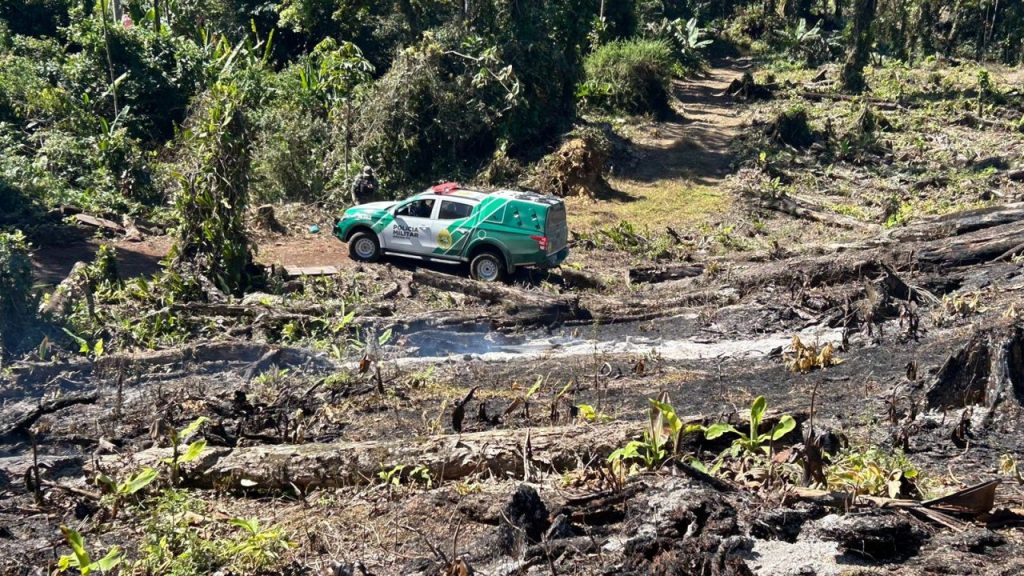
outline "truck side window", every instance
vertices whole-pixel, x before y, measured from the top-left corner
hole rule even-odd
[[[446,200],[442,200],[438,216],[438,220],[454,220],[469,217],[473,209],[471,205],[458,202],[454,202]]]
[[[396,211],[396,216],[401,216],[421,218],[429,218],[432,212],[434,200],[432,199],[415,200],[407,204]]]

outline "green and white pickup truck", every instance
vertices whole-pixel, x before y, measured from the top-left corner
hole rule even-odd
[[[504,190],[490,193],[467,189],[455,183],[439,184],[404,201],[368,203],[350,208],[334,224],[334,235],[348,244],[350,256],[358,261],[376,261],[385,253],[425,260],[454,263],[469,262],[471,277],[484,281],[497,281],[525,266],[551,267],[559,265],[568,255],[567,241],[568,233],[564,203],[558,198],[530,192]]]

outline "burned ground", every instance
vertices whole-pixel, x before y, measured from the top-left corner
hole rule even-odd
[[[801,151],[750,125],[799,99],[810,111],[811,133],[828,138],[820,108],[848,106],[802,95],[804,78],[776,84],[774,101],[736,103],[726,91],[728,76],[719,67],[701,94],[681,103],[681,117],[633,133],[639,151],[683,163],[686,153],[642,151],[659,143],[644,130],[687,136],[687,105],[727,109],[729,135],[700,157],[722,169],[700,183],[692,166],[633,168],[612,175],[610,185],[629,194],[666,185],[696,196],[695,187],[730,187],[730,201],[694,221],[582,228],[566,271],[520,275],[513,286],[485,286],[443,271],[388,264],[352,266],[334,277],[287,279],[240,300],[165,304],[176,324],[142,350],[131,327],[153,321],[153,310],[98,292],[99,312],[119,326],[107,338],[123,346],[108,353],[28,352],[4,372],[0,492],[0,559],[11,574],[52,566],[65,550],[61,524],[83,533],[93,557],[122,545],[127,565],[140,572],[168,573],[185,563],[235,573],[338,574],[747,574],[1017,574],[1021,569],[1019,435],[1024,379],[1021,294],[1022,190],[1002,164],[959,168],[905,148],[918,133],[902,125],[887,147],[861,146],[833,159],[823,139]],[[793,416],[794,430],[729,456],[734,436],[716,436],[696,427],[728,422],[744,432],[757,397],[768,399],[762,434]],[[614,452],[672,427],[664,411],[651,412],[650,398],[670,404],[683,432],[661,458],[613,457]],[[876,94],[878,114],[930,126],[915,104]],[[960,144],[969,151],[1005,137],[1008,156],[1022,140],[996,125]],[[901,177],[933,181],[888,204],[886,169]],[[309,224],[284,216],[290,235],[260,237],[260,245],[291,247]],[[646,198],[600,201],[613,219],[635,214]],[[150,466],[160,478],[135,492],[117,488]],[[826,485],[802,480],[817,449]],[[940,209],[937,204],[946,180],[957,183],[956,200]],[[174,435],[199,417],[207,419],[174,449]],[[197,438],[206,442],[193,459],[173,464]],[[258,518],[261,527],[246,537],[238,518]],[[303,265],[333,265],[343,260],[337,253]],[[953,493],[957,505],[929,500]],[[101,475],[114,479],[113,489],[95,481]],[[993,498],[983,483],[999,479]]]

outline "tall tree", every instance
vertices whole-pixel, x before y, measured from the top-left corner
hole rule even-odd
[[[852,92],[861,92],[865,87],[863,69],[867,65],[873,40],[872,27],[876,11],[876,0],[855,0],[853,4],[853,18],[850,39],[851,44],[849,52],[841,73],[841,81],[844,90]]]

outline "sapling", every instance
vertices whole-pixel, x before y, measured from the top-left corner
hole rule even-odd
[[[123,554],[121,548],[117,546],[112,547],[107,554],[98,560],[93,561],[86,547],[84,539],[80,533],[75,530],[62,525],[60,529],[72,551],[72,555],[62,555],[58,560],[58,571],[62,573],[75,567],[82,576],[86,576],[97,571],[102,574],[109,572],[120,564]]]
[[[117,482],[108,476],[104,475],[97,477],[96,482],[107,488],[111,493],[113,497],[113,501],[111,507],[111,518],[116,518],[121,503],[125,498],[138,492],[154,481],[158,475],[158,471],[150,467],[145,467],[136,475],[130,476],[121,482]]]
[[[677,454],[681,435],[688,432],[698,431],[702,428],[698,425],[684,426],[669,402],[667,394],[663,393],[659,400],[649,399],[649,429],[645,431],[641,440],[631,441],[621,448],[616,450],[608,457],[608,461],[616,475],[623,476],[623,467],[626,461],[639,461],[646,469],[653,469]],[[667,447],[671,441],[671,450]]]
[[[737,436],[732,445],[723,453],[735,457],[744,452],[763,452],[767,455],[770,451],[770,443],[780,439],[795,428],[796,423],[791,415],[783,415],[768,433],[758,433],[768,404],[764,396],[758,396],[752,404],[750,411],[750,426],[748,434],[744,434],[728,423],[722,422],[704,428],[705,438],[711,440],[718,438],[727,433],[731,433]]]
[[[182,452],[182,445],[209,419],[201,416],[181,430],[170,429],[169,434],[172,450],[172,456],[162,461],[170,466],[171,485],[177,487],[179,480],[180,465],[194,461],[201,455],[207,444],[205,438],[190,442]]]

